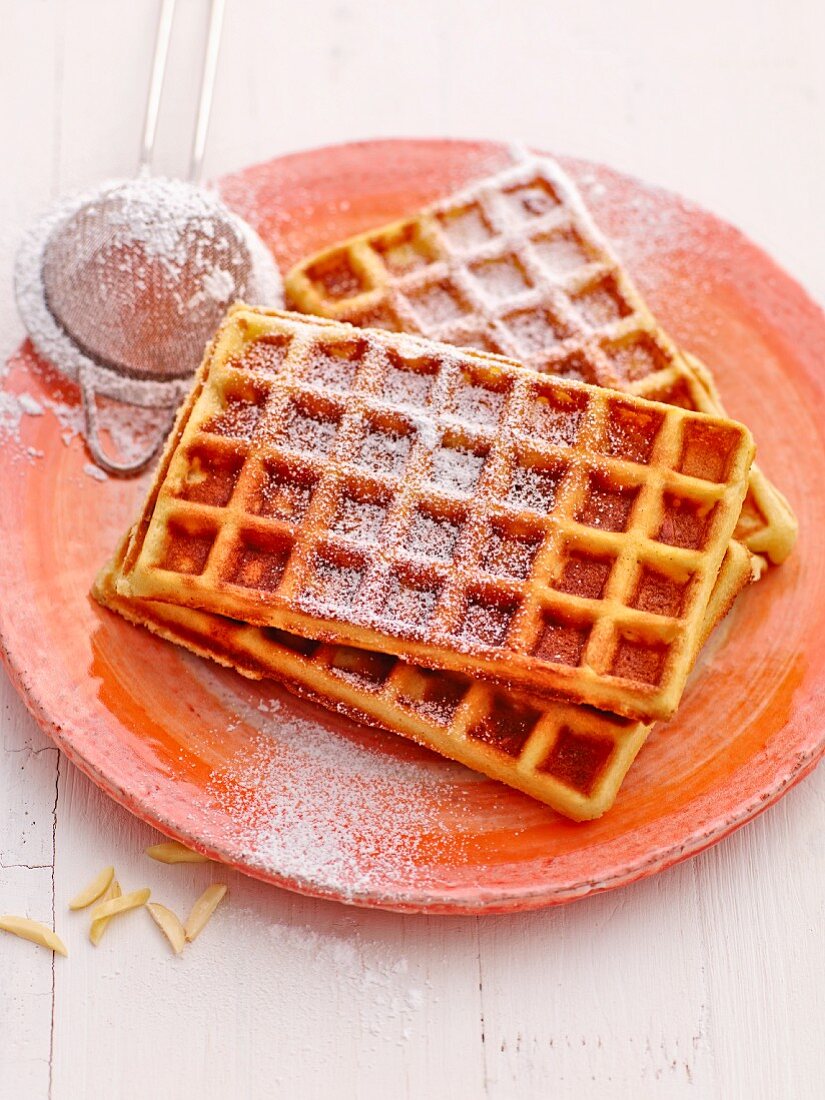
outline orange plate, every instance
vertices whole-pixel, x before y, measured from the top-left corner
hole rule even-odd
[[[451,912],[519,910],[565,902],[654,873],[702,849],[756,815],[810,770],[823,751],[825,635],[825,442],[823,438],[825,317],[790,278],[732,227],[672,196],[598,166],[569,162],[601,226],[611,235],[666,328],[715,369],[728,408],[753,428],[764,470],[788,493],[801,521],[799,546],[789,561],[746,594],[703,658],[675,721],[653,733],[612,809],[601,821],[575,825],[527,798],[389,735],[356,726],[296,700],[272,684],[259,685],[187,655],[97,608],[86,596],[94,574],[135,512],[147,481],[98,481],[83,470],[88,459],[77,437],[66,445],[55,413],[23,417],[12,441],[0,447],[0,624],[7,667],[37,720],[74,762],[117,801],[170,836],[258,877],[301,892],[390,909]],[[293,155],[238,173],[221,184],[226,201],[256,225],[284,268],[322,245],[405,214],[508,162],[502,146],[466,142],[406,141],[349,145]],[[4,388],[45,402],[76,403],[77,396],[24,346],[13,358]]]

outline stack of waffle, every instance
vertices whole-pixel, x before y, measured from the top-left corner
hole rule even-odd
[[[299,265],[286,280],[297,314],[233,307],[213,341],[173,431],[141,514],[94,588],[100,603],[176,642],[254,677],[269,676],[325,706],[404,735],[534,796],[573,819],[593,818],[608,809],[654,721],[673,716],[701,644],[766,559],[781,561],[793,544],[796,524],[784,500],[754,465],[749,430],[724,415],[708,372],[670,342],[597,231],[571,184],[551,161],[527,161],[407,220],[335,246]]]

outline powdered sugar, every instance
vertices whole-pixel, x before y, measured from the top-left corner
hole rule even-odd
[[[25,413],[22,403],[17,395],[0,390],[0,440],[19,439],[19,429],[22,418]]]
[[[696,207],[687,200],[668,193],[661,189],[648,185],[631,196],[624,198],[622,203],[623,211],[621,232],[614,238],[617,248],[628,262],[659,256],[675,247],[685,238],[685,229],[691,213],[695,215]],[[598,196],[604,198],[605,192],[603,187]]]
[[[358,366],[358,358],[354,355],[340,353],[333,354],[321,348],[308,359],[305,371],[305,377],[310,384],[316,383],[326,388],[336,391],[346,391],[352,386]]]
[[[398,476],[402,473],[410,451],[411,442],[410,436],[370,427],[364,435],[357,461],[360,466],[376,474],[388,474]]]
[[[432,515],[422,509],[415,513],[410,527],[408,547],[412,553],[426,557],[449,561],[452,557],[461,528],[460,523],[451,521],[448,517]]]
[[[25,418],[38,418],[43,416],[45,411],[43,404],[27,392],[16,393],[0,389],[0,444],[15,446],[19,456],[31,461],[42,457],[43,452],[31,445],[23,445],[21,429]]]
[[[93,463],[86,463],[83,468],[84,474],[93,479],[102,482],[106,482],[108,478],[107,474]]]
[[[485,461],[484,454],[477,454],[465,448],[457,447],[441,446],[432,454],[430,481],[441,491],[462,496],[470,495],[475,488]]]
[[[472,599],[468,602],[461,625],[461,636],[465,641],[491,647],[499,646],[504,643],[509,625],[517,609],[517,605],[504,605],[488,604],[482,601]]]
[[[243,832],[244,855],[251,865],[277,869],[285,877],[353,898],[392,888],[402,890],[408,881],[422,882],[422,843],[426,842],[429,864],[438,848],[438,835],[447,828],[443,807],[438,802],[453,799],[460,783],[466,783],[469,774],[463,767],[434,758],[417,761],[402,760],[327,729],[314,715],[302,716],[274,696],[254,708],[232,693],[226,682],[210,669],[204,670],[217,694],[256,731],[241,754],[213,776],[209,792]],[[450,848],[454,851],[455,835],[451,831]]]
[[[357,1014],[358,1037],[370,1036],[385,1041],[395,1035],[404,1040],[410,1038],[414,1019],[425,1003],[425,988],[411,981],[409,963],[405,957],[399,957],[382,943],[370,940],[355,926],[347,927],[347,921],[341,920],[338,933],[323,934],[308,926],[299,927],[278,922],[269,926],[268,934],[276,950],[304,962],[314,974],[331,975],[338,990],[343,989],[348,1003]],[[289,967],[289,973],[300,972],[298,967]],[[296,996],[302,996],[303,990],[295,989]]]
[[[224,307],[230,303],[235,295],[235,281],[231,272],[220,267],[216,267],[206,272],[202,279],[201,289],[195,292],[187,303],[187,309],[196,309],[203,301],[210,300]]]
[[[138,241],[145,256],[159,259],[176,275],[193,260],[187,237],[189,229],[194,227],[201,242],[215,241],[219,233],[214,202],[206,192],[180,180],[148,177],[105,184],[100,189],[99,197],[86,205],[87,211],[106,206],[108,227],[114,246],[129,247]],[[117,196],[117,203],[107,203],[114,192]]]
[[[34,397],[27,393],[23,393],[18,396],[18,400],[23,413],[28,416],[42,416],[44,412],[43,408]]]

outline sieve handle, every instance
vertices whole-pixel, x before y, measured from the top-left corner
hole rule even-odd
[[[132,462],[121,462],[106,455],[100,439],[97,400],[91,368],[87,366],[82,366],[79,375],[79,382],[85,418],[85,435],[87,446],[96,464],[107,473],[116,476],[129,476],[139,473],[148,466],[157,455],[165,440],[173,423],[176,411],[174,407],[169,409],[169,419],[160,431],[157,439],[145,453]]]
[[[156,35],[150,83],[146,105],[144,127],[138,169],[138,175],[147,173],[150,167],[153,153],[159,112],[168,56],[172,28],[176,4],[176,0],[161,0],[161,4]]]
[[[208,32],[205,52],[195,130],[190,160],[189,181],[200,184],[202,173],[204,156],[212,104],[224,15],[225,0],[212,0],[210,12]]]

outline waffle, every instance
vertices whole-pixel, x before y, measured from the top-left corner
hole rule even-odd
[[[716,577],[741,508],[754,447],[745,427],[577,383],[540,376],[500,357],[318,319],[239,306],[232,309],[207,355],[169,444],[127,555],[123,594],[166,600],[315,638],[389,652],[429,666],[482,676],[645,720],[670,716],[678,704]]]
[[[566,816],[578,820],[597,818],[611,807],[625,775],[650,731],[650,725],[581,706],[521,696],[460,675],[430,671],[382,654],[334,644],[316,643],[275,630],[256,627],[208,613],[151,600],[127,599],[116,591],[123,560],[123,550],[98,576],[93,595],[104,606],[170,640],[253,678],[267,677],[283,683],[293,691],[353,719],[398,733],[540,800]],[[740,543],[729,546],[708,606],[700,641],[725,614],[740,590],[753,577],[750,554]]]
[[[726,415],[717,394],[657,323],[634,285],[589,215],[576,188],[559,166],[548,158],[534,158],[487,178],[405,220],[348,239],[308,258],[295,267],[284,281],[289,302],[297,309],[367,327],[380,327],[507,355],[540,372],[570,377],[716,416]],[[755,466],[737,534],[754,551],[778,564],[791,552],[798,525],[787,502]]]

